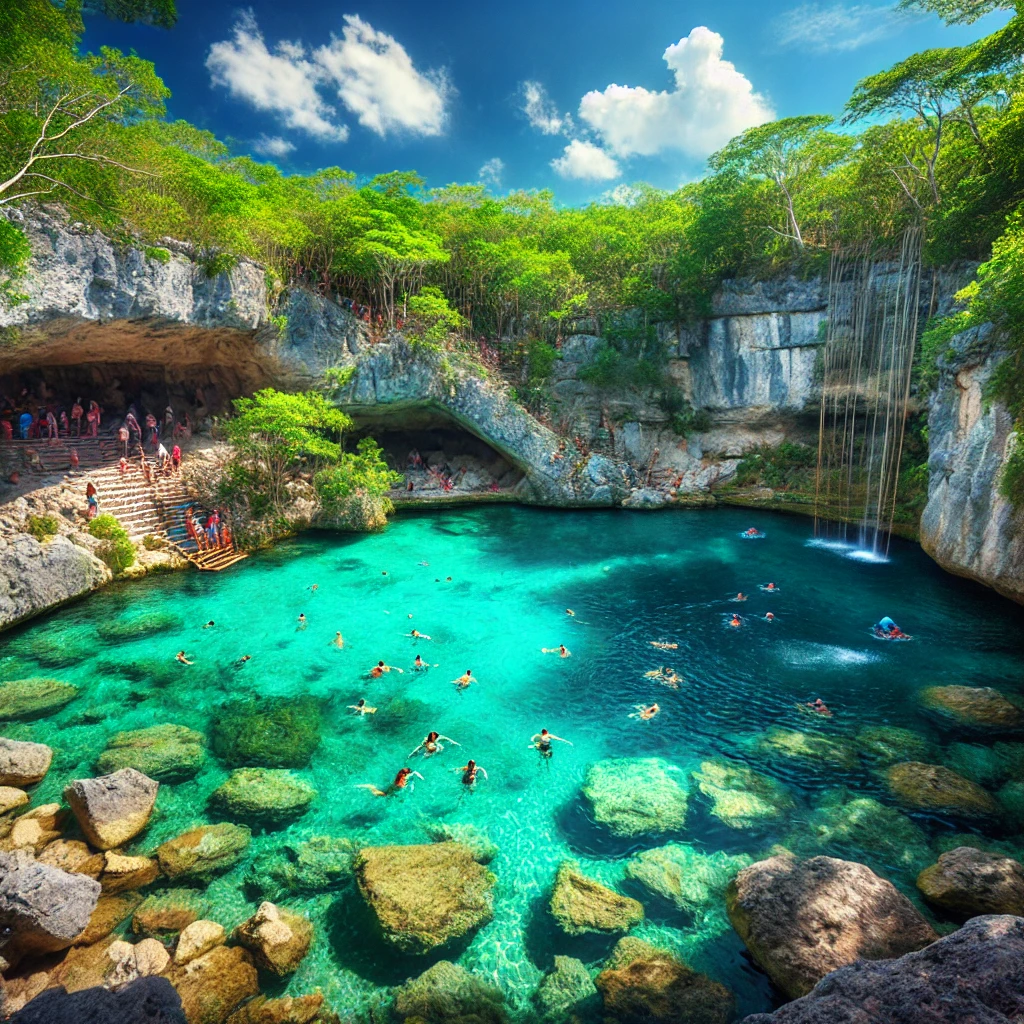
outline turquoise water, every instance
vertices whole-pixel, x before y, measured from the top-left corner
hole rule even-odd
[[[3,678],[46,674],[79,685],[81,696],[49,719],[6,726],[2,734],[50,743],[58,758],[33,803],[56,799],[67,780],[88,775],[111,733],[169,722],[209,732],[219,704],[246,695],[312,695],[323,707],[322,739],[308,769],[299,771],[320,793],[307,815],[285,829],[255,835],[247,861],[209,886],[213,917],[233,926],[256,907],[243,883],[247,867],[285,842],[316,835],[346,836],[365,844],[424,842],[424,821],[466,822],[485,828],[500,850],[491,867],[498,879],[494,920],[448,956],[496,981],[521,1011],[554,953],[565,952],[597,966],[613,942],[563,937],[543,909],[558,863],[571,856],[592,876],[643,900],[649,917],[634,933],[671,949],[736,992],[740,1013],[768,1008],[776,998],[728,925],[717,893],[693,913],[683,913],[623,877],[629,855],[667,840],[618,840],[592,822],[579,792],[589,765],[607,756],[661,756],[689,772],[708,756],[737,758],[791,786],[797,805],[785,821],[751,832],[726,828],[692,792],[685,831],[669,838],[707,852],[759,854],[789,839],[811,842],[814,807],[843,788],[891,804],[881,780],[866,761],[846,770],[767,755],[757,742],[773,724],[847,740],[865,725],[896,724],[917,730],[946,750],[955,739],[920,714],[915,694],[922,686],[957,682],[1019,691],[1023,650],[1019,609],[977,586],[944,574],[914,545],[895,541],[888,564],[868,564],[812,543],[809,520],[734,510],[668,513],[558,512],[496,507],[401,517],[379,536],[307,536],[220,574],[178,574],[113,588],[4,638],[0,650]],[[317,943],[286,989],[296,994],[318,986],[342,1015],[366,1009],[391,985],[417,973],[432,960],[384,955],[369,944],[351,892],[293,900],[317,922]],[[195,780],[161,787],[155,818],[133,850],[144,851],[210,818],[206,799],[228,774],[212,755]],[[130,643],[104,644],[96,626],[155,612],[171,612],[181,626]],[[884,848],[833,846],[819,838],[815,851],[858,857],[911,893],[915,868]],[[397,799],[376,799],[356,784],[386,785],[407,762],[425,777]],[[75,664],[55,670],[32,661],[33,644],[60,645],[81,654]],[[407,756],[432,728],[462,744],[426,761]],[[894,645],[873,639],[869,625],[887,613],[916,639]],[[116,664],[148,658],[168,666],[158,679],[126,680]],[[544,761],[527,743],[542,726],[571,741]],[[474,757],[490,775],[468,793],[452,771]],[[676,691],[643,676],[658,665],[672,666],[684,680]],[[949,821],[915,817],[932,845],[955,828]],[[820,697],[835,711],[831,720],[803,714],[794,705]],[[651,722],[628,718],[633,705],[656,699],[664,710]],[[346,710],[361,696],[381,710],[363,719]],[[378,658],[406,671],[367,679]],[[450,683],[468,668],[479,681],[461,693]],[[767,533],[762,541],[740,539],[752,521]],[[540,652],[562,642],[573,652],[570,659]],[[411,672],[417,652],[436,669]],[[336,629],[346,638],[343,651],[330,645]],[[734,610],[744,618],[739,630],[727,624]],[[727,600],[741,590],[751,596],[741,605]],[[757,589],[770,580],[780,587],[775,595]],[[196,664],[174,664],[181,648]],[[662,653],[650,641],[679,643]],[[413,627],[432,640],[405,637]]]

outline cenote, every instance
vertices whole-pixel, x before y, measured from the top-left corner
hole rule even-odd
[[[928,715],[918,697],[924,687],[947,684],[988,685],[1019,693],[1023,652],[1017,607],[939,570],[915,545],[894,540],[888,563],[866,563],[813,543],[810,520],[736,510],[642,513],[545,511],[504,507],[401,516],[382,533],[362,537],[308,533],[221,574],[172,574],[109,589],[6,637],[0,653],[4,679],[49,676],[80,687],[77,697],[52,716],[6,726],[4,735],[51,744],[56,760],[33,801],[57,800],[70,779],[90,777],[112,734],[171,722],[213,736],[242,703],[259,711],[275,698],[301,698],[302,731],[320,734],[308,764],[294,769],[318,794],[305,814],[281,828],[256,829],[245,859],[206,887],[207,915],[230,929],[252,913],[262,898],[279,899],[311,916],[317,932],[311,952],[280,990],[299,993],[317,986],[342,1019],[360,1019],[395,986],[440,959],[453,959],[502,987],[514,1016],[529,1017],[531,993],[558,953],[598,965],[616,937],[569,937],[547,911],[551,887],[561,861],[643,903],[646,916],[630,933],[676,952],[736,994],[738,1017],[783,1001],[748,956],[725,915],[723,888],[736,869],[779,843],[805,856],[822,852],[863,862],[918,901],[914,875],[972,827],[954,818],[919,814],[900,806],[885,784],[884,769],[896,759],[941,762],[997,793],[1021,750],[1002,736],[979,736]],[[423,843],[436,822],[477,827],[496,845],[493,919],[461,942],[421,957],[396,953],[375,939],[353,883],[324,875],[323,891],[287,884],[282,866],[314,836],[350,840],[354,847]],[[589,768],[607,758],[663,758],[689,793],[685,822],[679,831],[623,838],[597,823],[581,792]],[[126,852],[146,852],[195,825],[225,820],[208,802],[229,773],[222,749],[213,744],[194,778],[162,783],[151,824]],[[716,804],[693,776],[703,763],[724,759],[745,765],[786,787],[774,818]],[[671,842],[691,850],[691,868],[676,901],[634,878],[637,854]],[[384,787],[406,763],[424,776],[395,798],[379,799],[359,784]],[[429,760],[408,755],[431,729],[459,743]],[[869,627],[887,614],[915,638],[909,644],[878,641]],[[915,756],[881,754],[875,727],[913,729],[898,741]],[[528,744],[542,726],[566,740],[545,760]],[[456,771],[471,757],[488,772],[470,792]],[[644,676],[663,664],[679,672],[678,690]],[[635,705],[656,700],[663,710],[652,722],[628,717]],[[802,711],[796,705],[821,697],[833,711],[831,719]],[[1000,849],[1013,850],[995,827],[973,832]],[[469,668],[479,681],[461,693],[450,683]],[[379,660],[403,670],[370,680],[368,670]],[[360,697],[379,710],[362,718],[348,709]],[[753,542],[739,536],[754,521],[767,535]],[[570,659],[541,651],[567,645]],[[413,672],[416,653],[432,667]],[[195,664],[175,663],[179,649]]]

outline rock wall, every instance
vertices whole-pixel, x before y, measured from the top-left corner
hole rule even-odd
[[[1009,444],[1014,439],[1012,418],[1002,404],[985,401],[985,386],[1003,354],[991,325],[984,325],[954,337],[949,355],[940,361],[940,381],[929,408],[929,493],[920,528],[922,546],[941,566],[951,572],[977,580],[1016,600],[1024,603],[1024,513],[1015,510],[999,492],[999,481]]]

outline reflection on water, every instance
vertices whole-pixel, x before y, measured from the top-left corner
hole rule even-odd
[[[867,726],[906,726],[943,757],[954,738],[921,715],[914,695],[922,686],[965,682],[1017,691],[1023,663],[1019,608],[941,572],[914,546],[894,540],[886,565],[836,557],[835,545],[809,540],[809,520],[758,514],[763,540],[746,541],[747,514],[731,510],[671,513],[554,512],[497,508],[401,518],[381,535],[358,538],[309,535],[221,574],[183,574],[115,588],[4,639],[0,651],[3,678],[48,675],[80,686],[80,696],[47,719],[7,726],[3,734],[51,743],[58,755],[34,802],[58,798],[68,779],[89,775],[112,733],[170,722],[196,729],[218,744],[195,779],[162,785],[157,814],[135,850],[145,850],[210,817],[209,796],[226,779],[228,761],[253,757],[252,747],[299,738],[316,746],[308,767],[293,769],[320,794],[305,815],[286,827],[256,834],[247,862],[210,884],[214,917],[231,927],[256,907],[253,873],[273,855],[312,836],[344,837],[362,845],[423,842],[436,821],[484,828],[499,850],[490,867],[498,878],[494,919],[460,947],[439,952],[497,981],[520,1011],[556,953],[579,956],[596,966],[610,943],[570,940],[557,930],[545,905],[559,862],[572,856],[586,874],[644,901],[648,917],[634,932],[680,954],[736,992],[741,1014],[771,1006],[771,988],[746,959],[715,892],[685,912],[625,875],[629,858],[642,850],[678,841],[700,852],[758,856],[782,841],[801,851],[857,856],[910,892],[917,867],[954,823],[899,815],[857,734]],[[784,812],[738,829],[693,782],[685,826],[678,834],[619,838],[595,823],[580,793],[589,766],[604,757],[655,757],[673,762],[687,779],[708,758],[733,758],[789,788]],[[342,1016],[369,1008],[387,985],[422,970],[432,959],[400,958],[372,945],[357,894],[330,888],[288,898],[317,922],[317,943],[287,987],[294,994],[320,986]],[[424,777],[393,800],[375,799],[360,783],[384,788],[406,762]],[[311,700],[320,716],[318,744],[312,711],[300,726],[283,712],[245,720],[239,708],[303,708]],[[916,638],[910,644],[879,644],[869,627],[887,614]],[[458,742],[432,759],[408,756],[432,729]],[[542,726],[571,741],[545,760],[528,743]],[[831,761],[793,755],[793,747],[821,737],[837,744]],[[453,770],[472,757],[489,772],[470,793]],[[627,718],[633,706],[658,701],[663,712],[649,723]],[[663,666],[682,678],[676,688],[644,675]],[[830,719],[799,708],[820,696],[833,712]],[[845,808],[854,797],[867,800],[853,829]],[[372,680],[367,673],[380,659],[397,669]],[[360,717],[349,709],[361,697],[378,712]],[[469,669],[477,681],[462,691],[451,683]],[[227,736],[227,726],[240,720],[252,734]],[[541,653],[561,644],[572,657]],[[173,661],[183,648],[194,666]],[[417,653],[430,668],[414,671]]]

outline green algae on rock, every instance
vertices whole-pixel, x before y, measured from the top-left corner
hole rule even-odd
[[[404,952],[422,954],[442,946],[489,921],[493,915],[493,890],[496,878],[475,860],[470,850],[456,842],[419,845],[393,845],[362,848],[356,856],[353,865],[360,893],[372,911],[384,939]]]
[[[681,769],[665,760],[657,757],[612,759],[599,761],[588,770],[582,792],[590,804],[596,821],[618,836],[626,837],[679,831],[684,825],[688,803],[688,794]]]
[[[757,772],[740,762],[723,759],[702,761],[699,770],[691,775],[700,791],[712,801],[711,813],[729,827],[737,829],[747,829],[782,818],[794,808],[794,802],[787,788],[777,781]]]
[[[542,1024],[558,1024],[582,1016],[593,1016],[599,1003],[597,988],[585,966],[579,959],[555,954],[553,968],[541,980],[532,998]]]
[[[58,711],[78,696],[78,687],[61,681],[45,678],[27,678],[0,683],[0,721],[9,720],[30,720],[40,718]]]
[[[675,905],[682,912],[696,912],[708,908],[720,901],[730,880],[741,870],[752,863],[752,858],[746,854],[730,855],[720,851],[705,854],[688,845],[670,844],[654,849],[642,851],[626,863],[626,875]]]
[[[944,767],[916,762],[896,764],[887,770],[886,777],[889,790],[905,804],[918,810],[942,813],[967,819],[987,819],[999,817],[1000,807],[991,795],[979,786]]]
[[[233,1010],[259,993],[258,976],[250,952],[238,946],[218,945],[182,967],[175,967],[168,977],[180,997],[186,1020],[191,1024],[224,1024]]]
[[[997,732],[1015,731],[1024,728],[1024,711],[1004,694],[991,687],[972,687],[960,685],[926,687],[920,691],[919,700],[925,709],[965,726],[984,731]]]
[[[917,886],[928,902],[962,919],[988,914],[1021,916],[1024,912],[1024,866],[1017,860],[969,847],[960,847],[939,855],[938,862],[923,870],[917,877]]]
[[[251,840],[251,831],[246,827],[228,823],[200,826],[164,843],[156,849],[156,854],[161,870],[169,879],[191,879],[207,881],[214,875],[227,870],[239,861],[245,853]]]
[[[307,697],[288,698],[272,697],[234,700],[220,708],[215,717],[212,741],[214,753],[229,767],[302,768],[307,766],[320,741],[321,716],[317,702]]]
[[[395,991],[393,1010],[398,1019],[408,1024],[505,1024],[507,1020],[502,993],[499,989],[456,964],[442,959],[415,978],[408,981]]]
[[[563,861],[558,870],[549,904],[551,914],[564,932],[573,936],[591,933],[606,934],[625,932],[644,919],[644,907],[639,901],[621,895],[579,872],[579,864],[573,861]]]
[[[145,898],[132,915],[132,930],[137,935],[161,938],[172,938],[192,923],[203,918],[210,909],[209,902],[201,891],[187,888],[175,888],[152,893]]]
[[[772,727],[758,740],[758,746],[765,754],[847,770],[855,768],[858,764],[856,749],[850,741],[843,739],[835,739],[820,735],[781,727]]]
[[[226,781],[210,796],[210,803],[229,817],[249,823],[267,826],[280,826],[301,816],[317,796],[317,790],[291,772],[283,769],[244,768],[234,770]]]
[[[170,613],[157,612],[124,619],[117,619],[99,624],[96,628],[96,632],[100,639],[111,644],[118,644],[144,638],[160,633],[179,629],[182,624],[180,618]]]
[[[424,822],[421,826],[432,842],[458,842],[471,850],[475,859],[482,864],[489,864],[499,852],[498,847],[493,842],[485,829],[469,823],[447,823],[439,820]]]
[[[953,742],[941,754],[941,763],[958,774],[976,784],[985,787],[997,784],[1004,778],[1004,765],[992,747],[960,742]]]
[[[116,733],[108,740],[107,749],[99,755],[96,764],[97,771],[105,774],[127,767],[132,767],[161,782],[177,782],[194,777],[202,767],[205,759],[205,735],[181,725],[163,724],[142,729]]]
[[[240,925],[234,934],[237,941],[251,952],[258,966],[280,977],[293,973],[309,950],[313,935],[313,926],[307,917],[269,902],[263,902],[255,914]]]
[[[937,757],[936,745],[921,734],[911,729],[886,725],[865,727],[858,731],[855,740],[858,750],[865,759],[880,766],[886,766],[896,763],[910,761],[931,761]]]
[[[291,895],[318,893],[337,888],[347,883],[353,876],[353,859],[357,850],[356,844],[348,838],[327,836],[315,836],[305,841],[282,844],[280,852],[262,856],[250,867],[246,877],[246,886],[268,899],[275,900]]]

